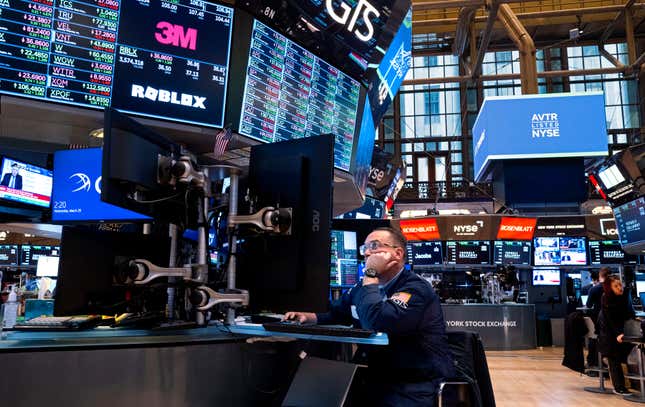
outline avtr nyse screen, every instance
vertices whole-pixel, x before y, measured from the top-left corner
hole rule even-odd
[[[233,9],[200,0],[84,0],[0,0],[0,92],[87,107],[103,108],[109,106],[136,114],[204,125],[221,127],[228,69]]]

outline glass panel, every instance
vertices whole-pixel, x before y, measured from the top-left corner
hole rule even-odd
[[[429,97],[427,92],[420,92],[414,94],[414,111],[415,115],[429,115]]]
[[[460,113],[460,91],[445,91],[446,101],[446,106],[445,113]]]
[[[584,68],[582,67],[584,67],[582,58],[569,58],[568,65],[569,63],[569,70],[579,70]]]
[[[384,147],[384,151],[385,151],[389,153],[393,154],[395,153],[394,149],[394,145],[391,143],[385,143]]]
[[[445,181],[446,179],[446,172],[445,157],[435,157],[435,181]]]
[[[637,91],[637,87],[635,81],[631,80],[627,81],[621,81],[621,85],[622,103],[627,104],[634,104],[638,103]]]
[[[411,153],[412,151],[412,143],[402,143],[401,146],[401,151],[404,153]]]
[[[449,151],[449,143],[447,142],[440,142],[439,145],[439,150],[442,151]]]
[[[451,156],[451,162],[456,163],[461,162],[462,160],[462,154],[460,153],[452,153]]]
[[[598,57],[587,57],[589,58],[585,58],[584,64],[586,69],[593,69],[600,68],[601,64],[600,63],[600,58]]]
[[[402,93],[400,99],[400,114],[403,116],[410,116],[414,114],[414,101],[415,93]]]
[[[629,105],[623,106],[624,120],[624,128],[636,128],[640,127],[639,120],[638,109],[638,105]]]
[[[616,44],[605,44],[604,47],[604,49],[608,52],[612,54],[616,54],[617,52],[617,48]]]
[[[420,152],[424,151],[424,144],[422,143],[414,143],[414,151],[416,152]]]
[[[436,151],[437,149],[437,144],[433,142],[427,142],[426,145],[426,151]]]
[[[414,116],[410,116],[412,117],[402,117],[401,120],[401,138],[413,138],[414,136]]]
[[[394,119],[390,118],[387,118],[383,120],[383,125],[384,131],[383,129],[384,139],[386,140],[390,140],[394,139]]]
[[[428,182],[429,180],[429,169],[428,171],[429,158],[427,157],[417,157],[417,181],[420,182]]]
[[[447,132],[447,136],[452,137],[456,137],[461,135],[461,115],[457,114],[453,114],[451,115],[446,115]]]
[[[569,57],[575,57],[582,56],[582,51],[581,47],[571,47],[567,48],[567,53]]]
[[[459,76],[459,66],[457,65],[447,65],[445,68],[445,77],[454,77]]]
[[[456,150],[461,150],[461,143],[460,141],[450,142],[450,147],[453,151]]]
[[[599,54],[598,46],[594,45],[590,45],[592,46],[584,46],[583,49],[583,55],[586,56],[594,56]]]
[[[615,106],[613,107],[606,107],[606,113],[607,127],[610,129],[620,129],[624,128],[623,125],[622,114],[622,110],[620,106]]]
[[[627,135],[625,134],[617,134],[616,137],[616,143],[621,144],[626,144],[627,142]]]
[[[445,137],[446,135],[445,116],[441,115],[436,115],[438,116],[432,116],[431,119],[432,126],[432,130],[431,132],[433,137]]]
[[[440,78],[444,77],[444,68],[441,66],[437,67],[431,67],[429,71],[430,71],[430,77],[433,78]]]
[[[430,116],[416,116],[415,121],[415,138],[430,137],[431,135]]]
[[[621,103],[621,99],[620,88],[619,82],[614,81],[604,82],[605,90],[605,105],[617,105]]]
[[[462,174],[462,166],[460,165],[451,165],[451,170],[453,175],[458,174],[458,175]]]

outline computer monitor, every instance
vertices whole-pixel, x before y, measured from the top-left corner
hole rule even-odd
[[[0,266],[14,266],[18,265],[19,261],[19,245],[0,245]]]
[[[353,231],[331,230],[330,286],[335,287],[346,288],[354,286],[358,282],[357,233]]]
[[[334,136],[324,135],[270,144],[256,145],[251,148],[250,163],[247,182],[249,192],[255,203],[253,212],[263,207],[269,206],[293,209],[291,235],[268,235],[264,233],[241,237],[245,240],[239,245],[238,262],[238,287],[249,289],[251,311],[268,310],[278,312],[296,309],[314,312],[327,310],[330,278],[329,266],[331,246],[330,236],[333,172],[333,150]],[[240,208],[237,213],[244,214],[247,208]]]
[[[408,242],[407,249],[407,259],[408,263],[412,264],[416,270],[426,267],[426,266],[439,265],[443,264],[442,245],[440,241],[428,241],[426,242]]]
[[[58,273],[59,263],[60,257],[48,256],[42,255],[38,257],[36,272],[37,277],[57,277]]]
[[[533,286],[557,286],[561,284],[560,272],[559,268],[534,268],[532,278]]]
[[[186,221],[185,193],[169,185],[160,185],[159,180],[169,175],[159,171],[159,157],[180,158],[181,147],[114,109],[106,109],[104,117],[104,142],[102,158],[102,178],[101,201],[161,220],[179,224]]]
[[[79,227],[64,227],[61,238],[61,255],[54,310],[55,316],[86,314],[102,314],[113,315],[127,310],[136,311],[138,305],[128,301],[139,293],[151,289],[147,287],[123,286],[116,283],[116,272],[131,259],[138,258],[146,259],[159,266],[168,267],[170,243],[168,237],[133,233],[102,232]],[[156,291],[157,302],[148,301],[148,311],[153,309],[155,305],[159,306],[159,311],[164,310],[166,286]]]
[[[446,258],[448,264],[490,264],[490,241],[448,241],[446,244]]]
[[[591,265],[614,264],[638,264],[638,256],[627,254],[623,251],[619,241],[617,240],[602,240],[598,241],[588,241],[589,251],[589,260]]]
[[[0,163],[0,200],[46,208],[50,206],[51,200],[53,175],[51,170],[13,159],[7,157],[3,157]]]
[[[614,215],[622,249],[627,253],[638,255],[645,254],[645,195],[614,208],[613,209]]]
[[[531,258],[531,241],[501,241],[499,240],[494,242],[494,252],[493,256],[495,264],[503,265],[510,264],[529,265]]]
[[[58,257],[60,252],[60,246],[40,245],[21,245],[20,250],[20,266],[37,266],[38,260],[41,255],[44,256]]]

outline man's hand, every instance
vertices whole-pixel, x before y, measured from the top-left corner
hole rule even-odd
[[[365,268],[368,269],[370,268],[376,270],[377,274],[377,277],[373,278],[366,276],[363,277],[362,284],[365,285],[378,284],[379,280],[378,276],[383,273],[391,267],[396,266],[397,262],[392,256],[390,252],[378,252],[376,253],[370,254],[366,261]]]
[[[297,321],[302,324],[317,324],[317,317],[315,313],[305,312],[287,312],[284,316],[284,320]]]
[[[617,341],[618,343],[622,343],[623,341],[624,334],[621,334],[617,336]]]

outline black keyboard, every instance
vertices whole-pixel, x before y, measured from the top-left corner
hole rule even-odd
[[[366,338],[371,336],[376,332],[372,330],[335,326],[323,325],[303,325],[288,321],[281,322],[265,323],[262,325],[267,331],[291,333],[315,335],[346,337],[353,337]]]
[[[88,328],[92,328],[101,321],[101,316],[79,316],[57,317],[37,317],[30,320],[18,323],[14,326],[14,329],[19,330],[76,330]]]

